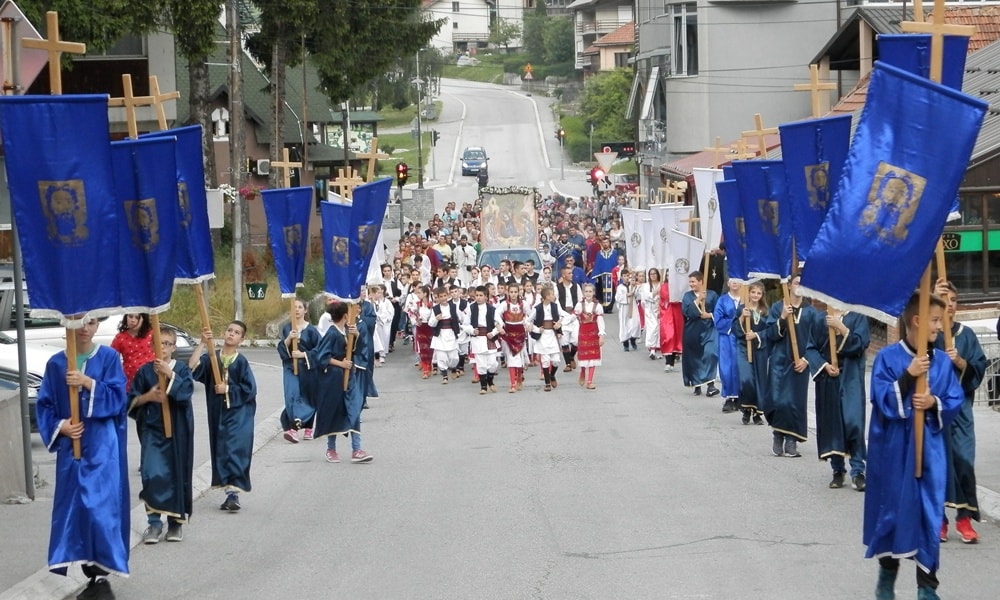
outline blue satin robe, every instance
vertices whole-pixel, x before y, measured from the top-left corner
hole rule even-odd
[[[801,373],[795,372],[792,365],[794,357],[791,348],[790,336],[787,336],[787,320],[781,316],[785,308],[783,302],[777,302],[771,307],[768,319],[767,337],[770,349],[769,370],[769,407],[764,411],[768,421],[774,431],[794,438],[798,441],[808,440],[807,417],[807,405],[810,376],[808,367]],[[796,312],[796,340],[800,358],[806,358],[812,324],[814,319],[818,318],[815,310],[808,304],[804,302]]]
[[[68,566],[76,564],[95,565],[106,571],[121,575],[128,575],[130,523],[129,518],[129,486],[126,447],[127,409],[126,382],[120,356],[109,347],[98,346],[83,366],[82,372],[95,380],[93,392],[81,387],[79,394],[80,414],[84,429],[81,439],[81,459],[73,459],[72,439],[58,434],[59,423],[70,418],[69,394],[66,382],[67,362],[65,353],[59,352],[48,361],[37,399],[37,423],[42,441],[56,456],[56,482],[48,556],[49,570],[65,576]]]
[[[330,359],[344,360],[347,352],[347,338],[334,324],[327,331],[322,340],[318,354],[321,370],[314,428],[314,438],[347,433],[354,430],[353,425],[360,420],[361,405],[357,405],[357,411],[349,410],[349,404],[344,386],[344,371],[341,367],[329,364]]]
[[[977,521],[981,520],[979,509],[974,466],[976,445],[974,424],[973,405],[976,391],[982,382],[988,361],[974,331],[958,323],[953,323],[952,328],[955,346],[958,353],[968,363],[963,372],[953,368],[963,390],[964,396],[962,407],[946,432],[945,439],[949,468],[949,473],[945,501],[945,505],[962,511],[961,515],[966,514]],[[938,335],[934,346],[943,350],[944,344],[943,335]]]
[[[229,387],[228,395],[217,394],[214,390],[215,385],[208,353],[200,356],[200,361],[192,373],[193,379],[205,385],[206,395],[213,488],[231,488],[246,492],[251,491],[250,467],[252,461],[257,390],[254,376],[247,360],[242,354],[238,354],[232,363],[222,374]],[[220,369],[222,365],[221,353],[217,351]]]
[[[135,398],[158,385],[158,379],[153,362],[141,366],[133,379],[129,395],[129,415],[136,421],[141,447],[141,471],[142,489],[139,496],[147,505],[147,512],[163,514],[185,523],[193,509],[193,494],[192,485],[194,450],[194,417],[191,403],[194,389],[191,371],[185,363],[176,360],[173,366],[174,376],[167,389],[172,429],[172,438],[165,438],[161,405],[157,403],[147,403],[133,408]]]
[[[739,400],[740,408],[752,410],[757,414],[763,414],[769,404],[767,399],[768,387],[768,358],[769,350],[766,337],[767,315],[757,312],[750,319],[750,329],[758,335],[758,339],[750,341],[750,352],[748,356],[743,319],[739,318],[734,320],[732,329],[736,345],[740,383]],[[740,305],[737,310],[737,315],[742,314],[744,306]]]
[[[684,318],[682,361],[682,374],[683,382],[686,387],[692,387],[714,382],[718,371],[718,334],[712,319],[700,319],[700,312],[695,303],[695,292],[689,291],[684,294],[681,305]],[[712,314],[719,298],[713,290],[707,290],[705,300],[705,311]]]
[[[943,432],[961,408],[963,393],[948,356],[939,350],[934,350],[928,377],[931,393],[939,399],[935,410],[925,411],[922,478],[915,478],[915,452],[913,430],[912,390],[901,394],[900,379],[914,357],[913,351],[902,341],[881,350],[875,360],[871,374],[870,399],[872,407],[868,437],[869,453],[864,508],[863,540],[867,558],[889,556],[914,559],[924,571],[936,571],[939,566],[939,531],[943,521],[945,492],[948,467]]]
[[[282,340],[277,346],[277,351],[282,363],[282,371],[285,409],[280,418],[283,430],[291,429],[296,418],[308,427],[315,413],[315,396],[317,392],[319,375],[318,362],[318,350],[322,337],[314,326],[308,324],[300,334],[298,345],[299,350],[306,353],[306,359],[298,359],[298,375],[295,375],[289,347]],[[281,340],[288,338],[291,327],[290,323],[282,327]]]
[[[725,398],[734,398],[740,395],[740,380],[736,345],[738,340],[733,333],[734,324],[737,314],[737,304],[727,292],[719,298],[714,310],[714,322],[718,337],[718,355],[719,377],[721,384],[721,395]]]

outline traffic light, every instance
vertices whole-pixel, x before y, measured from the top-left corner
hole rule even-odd
[[[440,133],[436,130],[432,130],[431,142],[432,146],[436,146],[438,142],[440,137]]]
[[[396,180],[398,187],[402,188],[406,184],[408,177],[408,167],[406,163],[401,162],[396,165]]]
[[[589,176],[591,185],[595,188],[606,178],[606,173],[603,168],[599,166],[596,166],[591,169]]]
[[[560,127],[556,132],[556,136],[561,146],[564,144],[565,136],[565,131],[564,129]]]

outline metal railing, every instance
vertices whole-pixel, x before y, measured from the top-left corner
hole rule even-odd
[[[991,405],[995,410],[1000,410],[1000,341],[994,333],[978,333],[977,337],[987,358],[987,367],[981,384],[976,392],[974,402]]]

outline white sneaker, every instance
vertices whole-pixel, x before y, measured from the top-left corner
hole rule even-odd
[[[674,367],[671,365],[665,365],[664,369],[664,373],[665,372],[669,373],[674,371]]]

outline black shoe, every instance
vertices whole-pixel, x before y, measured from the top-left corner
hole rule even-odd
[[[753,423],[756,425],[764,425],[764,422],[760,415],[755,413],[753,416]]]
[[[632,350],[637,350],[637,343],[635,339],[633,337],[630,341],[630,343]]]
[[[717,395],[720,393],[719,389],[714,386],[711,382],[708,386],[706,395],[709,397],[713,397]]]
[[[832,489],[839,489],[844,486],[845,478],[845,473],[841,472],[834,472],[832,479],[828,487]]]
[[[693,394],[696,396],[700,396],[702,392],[701,391],[701,387],[699,386],[695,386],[694,389]]]
[[[745,408],[742,412],[742,418],[741,420],[743,425],[749,425],[751,418],[751,411]]]
[[[183,532],[181,523],[172,522],[168,523],[168,527],[165,539],[168,542],[181,542],[183,539]]]
[[[773,433],[772,450],[772,455],[776,457],[783,456],[784,451],[783,446],[784,439],[782,434],[775,432]]]
[[[107,579],[102,579],[96,580],[92,579],[87,585],[85,589],[77,596],[77,600],[114,600],[115,597],[111,589],[110,584]]]
[[[241,508],[237,494],[229,494],[225,500],[220,507],[221,510],[231,512],[235,512],[240,510]]]
[[[727,398],[724,403],[722,410],[723,413],[727,413],[736,412],[738,408],[734,399],[730,398]]]
[[[852,488],[860,492],[865,491],[866,483],[866,478],[864,473],[860,473],[852,479]]]

